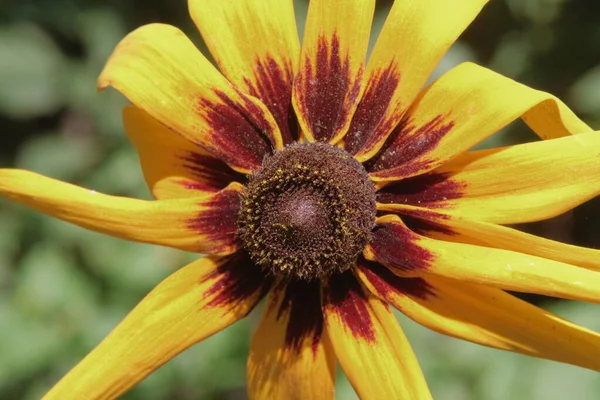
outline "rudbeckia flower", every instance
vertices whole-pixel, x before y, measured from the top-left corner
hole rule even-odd
[[[600,301],[600,252],[536,237],[504,225],[548,219],[581,204],[600,193],[600,134],[591,130],[558,99],[471,63],[459,65],[423,88],[435,65],[485,4],[486,0],[396,0],[367,63],[366,54],[375,0],[311,0],[301,49],[291,0],[188,1],[191,14],[219,68],[215,68],[176,27],[158,24],[142,26],[120,42],[99,78],[99,88],[114,87],[134,103],[122,112],[127,134],[138,151],[145,178],[156,200],[148,201],[110,196],[21,170],[0,169],[0,193],[10,199],[83,227],[127,239],[207,254],[159,283],[124,320],[47,394],[48,399],[104,399],[119,396],[182,351],[246,316],[265,297],[263,314],[253,338],[247,364],[250,398],[333,398],[337,362],[361,399],[426,399],[431,397],[418,363],[390,308],[394,307],[428,329],[487,346],[600,370],[600,335],[525,302],[506,291],[531,293],[592,302]],[[475,144],[521,117],[544,141],[489,150],[469,151]]]

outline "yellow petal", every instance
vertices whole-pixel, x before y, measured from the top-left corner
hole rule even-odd
[[[415,229],[406,218],[410,218],[423,235],[431,237],[450,241],[504,249],[532,255],[595,270],[600,271],[600,250],[571,245],[543,238],[500,225],[461,217],[438,210],[434,211],[408,205],[388,204],[379,204],[378,209],[382,211],[390,211],[400,214],[402,219],[411,229]]]
[[[171,130],[140,109],[134,106],[126,106],[123,111],[123,123],[128,136],[138,151],[142,168],[146,181],[154,196],[158,199],[168,199],[200,196],[223,189],[231,182],[244,180],[244,176],[234,171],[223,162],[199,146],[192,143]]]
[[[312,0],[309,5],[298,74],[295,80],[293,90],[293,103],[303,133],[308,140],[335,143],[346,133],[360,97],[362,76],[375,4],[375,0]]]
[[[264,156],[270,153],[273,148],[282,149],[282,139],[276,123],[264,105],[256,99],[241,93],[227,81],[180,30],[169,25],[154,24],[144,26],[129,34],[117,47],[107,63],[98,80],[99,89],[109,86],[116,88],[140,108],[165,125],[189,140],[204,147],[236,170],[245,173],[260,166]]]
[[[390,303],[413,320],[437,332],[487,346],[528,355],[571,364],[594,370],[600,371],[600,334],[581,327],[497,289],[438,277],[418,278],[400,278],[382,266],[370,263],[361,265],[359,275],[366,286],[383,300]]]
[[[591,132],[558,139],[466,153],[456,158],[432,173],[401,181],[382,189],[378,195],[378,202],[383,203],[408,204],[430,208],[441,208],[455,215],[497,223],[519,223],[547,219],[567,211],[600,194],[600,132]]]
[[[332,276],[323,290],[323,306],[326,328],[336,354],[342,368],[356,392],[361,399],[430,399],[431,396],[417,360],[407,340],[393,315],[387,306],[374,296],[366,292],[353,274],[349,272]]]
[[[251,0],[230,2],[209,0],[188,0],[190,12],[206,43],[222,72],[232,83],[245,92],[261,100],[272,113],[279,126],[286,144],[298,138],[297,125],[291,105],[292,83],[297,67],[300,48],[292,0]]]
[[[323,328],[323,316],[321,308],[320,282],[316,281],[309,282],[293,281],[287,284],[281,284],[270,293],[262,319],[253,338],[248,363],[248,391],[250,399],[334,399],[335,357],[329,341]]]
[[[208,337],[246,316],[267,291],[270,281],[264,278],[262,272],[243,255],[238,254],[224,259],[203,258],[179,270],[166,279],[144,298],[118,326],[89,354],[46,394],[45,400],[113,399],[128,390],[165,363],[192,345]]]
[[[195,198],[149,201],[107,195],[55,180],[29,171],[10,169],[0,169],[0,195],[44,213],[88,229],[129,240],[168,246],[184,250],[223,255],[235,252],[241,247],[237,237],[236,221],[240,203],[240,194],[243,190],[240,184],[233,183],[222,191]]]
[[[431,73],[449,47],[477,15],[488,0],[403,0],[394,2],[389,15],[379,36],[368,63],[366,75],[367,87],[352,121],[351,127],[344,139],[344,148],[362,161],[374,156],[423,86]]]
[[[436,240],[419,235],[409,230],[397,215],[386,215],[378,219],[371,243],[367,247],[364,254],[367,259],[385,265],[398,275],[405,276],[421,276],[426,277],[432,275],[514,291],[540,294],[550,296],[600,303],[600,272],[595,271],[552,260],[507,250]]]
[[[472,63],[466,63],[454,68],[423,90],[404,116],[402,121],[391,135],[381,150],[368,164],[372,179],[379,181],[398,180],[431,171],[499,130],[519,117],[523,118],[536,133],[546,140],[583,132],[591,132],[590,128],[577,117],[559,100],[550,94],[535,90]]]

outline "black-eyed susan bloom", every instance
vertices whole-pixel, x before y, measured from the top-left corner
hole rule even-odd
[[[221,71],[215,69],[178,28],[157,24],[141,27],[121,41],[99,78],[99,88],[113,86],[133,102],[122,113],[127,134],[139,152],[141,165],[155,202],[104,195],[22,170],[0,170],[0,193],[13,200],[80,226],[124,238],[208,254],[164,280],[85,358],[48,392],[47,399],[104,399],[119,396],[183,350],[246,316],[263,298],[267,299],[248,359],[248,391],[251,399],[333,398],[335,368],[338,361],[361,399],[430,399],[419,365],[389,306],[394,307],[428,328],[479,344],[600,370],[600,335],[519,300],[504,290],[527,292],[592,302],[600,302],[600,252],[534,237],[503,225],[553,218],[600,193],[600,133],[594,132],[557,99],[473,64],[462,64],[422,89],[439,59],[485,4],[485,0],[396,0],[369,60],[365,60],[375,0],[311,0],[303,43],[300,49],[291,0],[189,0],[190,11]],[[467,150],[520,116],[545,141],[490,150]]]

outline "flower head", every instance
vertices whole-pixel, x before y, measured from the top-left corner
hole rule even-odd
[[[221,71],[217,70],[176,27],[157,24],[141,27],[121,41],[99,78],[99,88],[113,86],[133,102],[123,112],[125,128],[139,155],[145,177],[156,201],[145,201],[104,195],[25,171],[0,169],[0,195],[84,227],[128,239],[209,254],[165,279],[83,360],[50,391],[47,398],[112,398],[120,395],[183,350],[246,316],[264,296],[268,298],[248,358],[248,391],[252,398],[332,398],[336,359],[361,398],[430,398],[429,391],[416,359],[388,305],[433,330],[484,345],[600,370],[600,335],[573,324],[514,297],[505,290],[600,302],[600,252],[527,235],[503,225],[547,219],[577,206],[600,193],[600,137],[551,94],[536,91],[475,64],[463,63],[422,89],[437,62],[484,5],[486,0],[396,0],[368,62],[364,64],[375,0],[311,0],[301,50],[291,0],[189,1],[190,11]],[[490,150],[467,150],[520,116],[545,141]]]

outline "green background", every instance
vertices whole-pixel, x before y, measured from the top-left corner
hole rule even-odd
[[[119,115],[125,100],[116,92],[95,93],[95,79],[116,43],[130,30],[150,22],[167,22],[181,27],[201,46],[200,38],[188,16],[186,1],[138,0],[132,1],[56,0],[3,1],[0,8],[0,166],[24,168],[111,194],[150,198],[133,149],[125,138]],[[37,399],[102,339],[156,283],[196,256],[169,249],[127,242],[86,231],[0,199],[0,399]],[[595,0],[493,0],[439,65],[436,76],[463,61],[472,60],[531,86],[558,95],[591,125],[600,128],[600,2]],[[600,375],[583,369],[489,349],[437,335],[399,316],[424,370],[435,399],[600,399]],[[249,318],[183,353],[124,396],[128,399],[245,399],[245,363],[250,335],[259,315],[254,312]],[[556,219],[520,226],[529,232],[589,247],[600,246],[600,202],[596,199]],[[529,296],[525,298],[581,324],[600,331],[600,306]],[[488,140],[483,146],[499,146],[536,139],[519,121]],[[347,381],[339,375],[337,399],[356,398]],[[391,1],[378,1],[374,30],[381,26]],[[306,11],[306,1],[297,1],[297,18],[302,28]]]

